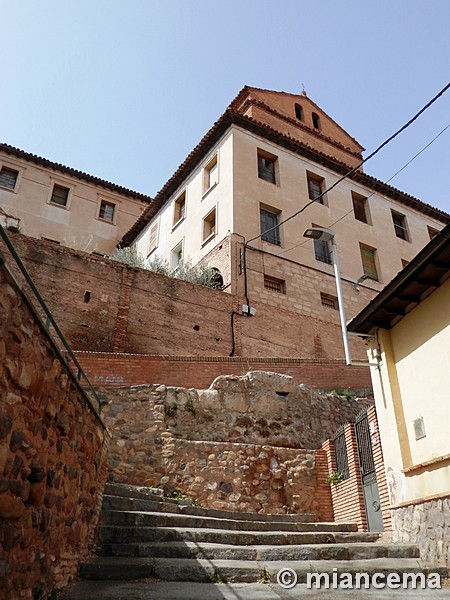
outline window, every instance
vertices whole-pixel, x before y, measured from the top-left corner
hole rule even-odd
[[[367,275],[372,279],[378,281],[379,279],[377,270],[376,265],[376,249],[360,244],[360,250],[362,262],[363,269],[363,273]]]
[[[312,175],[308,173],[307,175],[308,195],[310,200],[314,200],[321,204],[325,204],[324,199],[322,195],[323,187],[323,178]]]
[[[174,226],[184,219],[186,214],[186,193],[184,192],[174,201],[174,211],[173,224]]]
[[[272,243],[272,244],[281,245],[280,231],[278,224],[279,218],[279,214],[262,208],[260,210],[260,216],[261,236],[262,240]]]
[[[304,119],[303,114],[303,110],[300,104],[295,104],[295,114],[297,119],[301,121],[305,120]]]
[[[391,211],[396,236],[404,240],[409,241],[409,237],[407,229],[406,221],[406,217],[402,214]]]
[[[202,237],[204,243],[208,241],[214,237],[216,233],[216,209],[214,208],[203,220],[203,239]]]
[[[316,260],[323,262],[327,264],[332,264],[332,258],[331,253],[330,242],[323,240],[318,240],[314,239],[314,248],[315,256]]]
[[[264,180],[274,184],[276,183],[276,167],[277,157],[275,156],[260,150],[258,150],[258,177]]]
[[[355,219],[360,221],[364,223],[368,223],[368,213],[367,198],[352,192],[352,197],[353,207]]]
[[[115,211],[115,205],[112,203],[102,200],[100,205],[99,214],[99,218],[109,222],[113,223],[114,219]]]
[[[312,113],[312,120],[313,126],[315,129],[319,130],[321,129],[320,124],[320,117],[316,113]]]
[[[410,262],[410,261],[403,259],[401,259],[402,268],[405,268]]]
[[[0,186],[1,186],[10,190],[14,190],[15,189],[19,173],[18,171],[3,166],[0,170]]]
[[[439,232],[440,231],[429,226],[427,226],[428,233],[430,240],[434,238]]]
[[[150,230],[148,253],[149,256],[158,246],[159,222],[158,221],[151,225]]]
[[[181,241],[172,251],[171,254],[171,266],[172,270],[174,270],[179,266],[182,261],[183,257],[183,245]]]
[[[53,187],[52,195],[50,199],[50,203],[65,207],[67,206],[70,189],[56,184]]]
[[[204,170],[204,194],[210,189],[215,186],[218,182],[218,168],[217,153],[209,162],[206,166]]]
[[[339,306],[338,303],[338,298],[335,296],[325,293],[320,293],[321,300],[321,304],[326,307],[338,310]]]
[[[277,293],[284,294],[286,293],[285,286],[285,281],[279,279],[266,276],[264,276],[264,288]]]

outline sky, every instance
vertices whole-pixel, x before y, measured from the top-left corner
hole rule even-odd
[[[29,0],[0,0],[2,31],[0,38],[1,85],[0,98],[0,141],[154,197],[244,85],[300,94],[303,86],[310,98],[366,148],[365,157],[409,120],[450,81],[450,2],[446,0]],[[365,165],[365,172],[385,182],[437,136],[442,134],[389,184],[449,213],[450,193],[444,182],[450,166],[450,127],[441,133],[450,123],[450,89],[411,126]]]

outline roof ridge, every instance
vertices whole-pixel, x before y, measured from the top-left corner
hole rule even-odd
[[[152,202],[153,198],[145,194],[130,189],[89,174],[85,172],[75,169],[23,150],[5,143],[0,143],[0,150],[7,154],[11,154],[28,161],[68,174],[82,180],[98,184],[113,191],[139,199],[143,200],[149,203]]]

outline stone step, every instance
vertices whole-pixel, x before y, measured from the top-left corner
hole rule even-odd
[[[314,520],[314,515],[310,514],[275,514],[253,513],[244,513],[233,511],[204,508],[172,501],[163,497],[158,500],[154,500],[123,496],[118,496],[106,494],[103,497],[103,510],[135,511],[148,512],[158,511],[167,513],[170,512],[181,514],[240,520],[251,521],[274,522],[310,522]]]
[[[409,600],[448,600],[450,596],[449,590],[446,586],[441,589],[399,589],[394,591],[387,589],[362,589],[357,591],[353,589],[334,591],[308,589],[305,584],[300,584],[289,590],[283,590],[276,584],[250,583],[237,583],[217,584],[192,582],[187,586],[182,586],[177,582],[155,581],[91,581],[79,581],[65,591],[64,600],[218,600],[280,600],[280,598],[302,600],[330,600],[334,593],[339,600],[390,600],[394,599]]]
[[[123,544],[153,542],[166,542],[179,541],[213,543],[220,543],[234,545],[278,545],[352,543],[375,542],[381,534],[377,533],[334,531],[285,532],[247,531],[232,531],[223,529],[170,527],[157,527],[113,526],[103,525],[100,529],[99,540],[105,554],[109,551],[112,544]]]
[[[356,531],[358,526],[354,523],[340,523],[328,522],[324,523],[314,522],[309,523],[283,522],[246,521],[194,515],[188,515],[173,513],[126,511],[120,511],[102,510],[102,523],[106,525],[128,526],[181,527],[224,529],[232,531],[239,531],[243,529],[247,531],[265,531],[308,532],[316,531],[325,532],[341,532]]]
[[[219,583],[238,582],[255,583],[259,581],[276,582],[277,573],[282,569],[289,568],[296,572],[299,582],[306,582],[308,574],[325,573],[332,577],[334,573],[367,573],[369,577],[376,573],[420,573],[428,570],[415,558],[376,558],[369,560],[323,560],[289,561],[252,561],[197,559],[100,557],[84,563],[80,564],[80,575],[85,579],[104,580],[133,580],[150,577],[154,577],[166,581],[189,581]],[[444,577],[447,571],[445,567],[436,567],[431,570]]]
[[[269,546],[265,545],[257,546],[238,546],[227,544],[217,544],[182,541],[184,542],[170,542],[135,544],[111,544],[108,549],[108,555],[117,557],[192,558],[219,559],[265,561],[318,560],[358,560],[378,558],[419,558],[419,549],[417,545],[368,543],[291,545]]]

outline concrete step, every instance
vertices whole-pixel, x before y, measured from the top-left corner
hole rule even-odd
[[[314,515],[310,514],[279,514],[245,513],[215,509],[208,509],[172,501],[172,499],[162,498],[155,500],[105,494],[103,497],[103,510],[133,511],[152,512],[158,511],[167,513],[170,512],[187,515],[206,516],[218,518],[251,521],[272,522],[310,522],[314,520]]]
[[[219,583],[255,583],[263,581],[275,583],[278,572],[282,569],[291,568],[296,574],[300,583],[307,581],[308,574],[327,573],[331,578],[334,574],[348,573],[354,575],[361,572],[367,573],[369,577],[376,573],[421,573],[425,569],[416,558],[376,558],[369,560],[318,560],[296,561],[261,561],[201,559],[101,557],[84,563],[80,564],[80,574],[84,579],[103,580],[134,580],[142,578],[153,577],[166,581],[189,581]],[[438,567],[432,570],[444,577],[447,571],[445,567]]]
[[[318,560],[358,560],[378,558],[419,558],[419,550],[416,545],[368,543],[288,545],[272,546],[239,546],[227,544],[215,544],[183,541],[185,542],[169,542],[138,544],[113,544],[108,547],[108,556],[125,557],[193,558],[265,561]]]
[[[156,512],[122,511],[102,510],[102,523],[106,525],[126,526],[181,527],[224,529],[232,531],[239,531],[243,529],[247,531],[264,531],[309,532],[315,531],[326,532],[337,532],[357,531],[356,523],[335,523],[331,522],[323,523],[313,522],[309,523],[293,522],[247,521],[203,516]]]
[[[184,527],[112,526],[103,525],[100,529],[99,540],[104,552],[108,552],[111,544],[123,544],[153,542],[170,542],[177,541],[213,543],[248,546],[249,545],[285,545],[351,543],[374,542],[379,538],[380,533],[370,533],[351,531],[318,531],[299,532],[233,531],[222,529]]]

